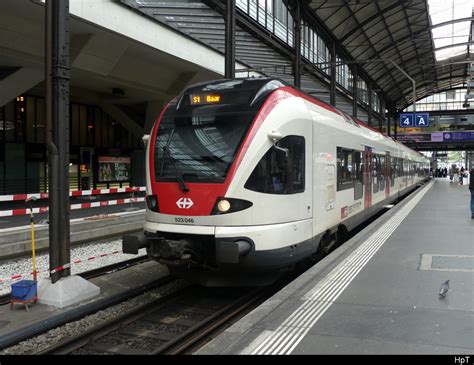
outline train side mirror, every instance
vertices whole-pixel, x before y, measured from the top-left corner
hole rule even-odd
[[[274,145],[280,140],[284,137],[283,136],[280,132],[276,131],[273,131],[267,134],[268,137],[272,142]]]
[[[150,137],[150,136],[151,135],[147,134],[142,137],[143,144],[144,142],[144,144],[146,148],[149,141]]]
[[[276,131],[273,131],[267,134],[268,138],[272,141],[273,145],[273,149],[274,147],[276,150],[284,152],[287,159],[289,156],[289,151],[287,148],[283,148],[278,146],[278,142],[283,138],[283,136],[280,132]]]

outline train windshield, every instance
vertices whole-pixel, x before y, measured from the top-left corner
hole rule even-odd
[[[221,81],[211,84],[193,87],[187,90],[177,99],[171,103],[161,119],[155,143],[155,181],[178,181],[181,185],[185,182],[223,182],[239,148],[252,122],[269,93],[284,84],[276,80],[229,80]]]

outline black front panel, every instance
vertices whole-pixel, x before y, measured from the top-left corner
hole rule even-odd
[[[184,181],[191,182],[223,182],[241,144],[251,124],[270,92],[284,85],[279,80],[265,79],[222,80],[209,84],[203,84],[191,87],[172,102],[163,116],[160,123],[155,143],[155,175],[156,181],[176,181],[176,169],[173,165],[173,161],[182,175]],[[166,148],[171,153],[166,153]]]

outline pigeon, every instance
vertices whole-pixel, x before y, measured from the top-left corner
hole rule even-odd
[[[442,284],[439,291],[439,296],[440,298],[444,298],[448,292],[449,290],[449,281],[451,280],[448,280]]]

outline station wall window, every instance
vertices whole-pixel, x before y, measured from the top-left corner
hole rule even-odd
[[[101,145],[101,141],[102,135],[101,137],[102,129],[102,113],[99,108],[95,107],[95,120],[94,133],[95,135],[94,142],[95,147],[100,147]]]
[[[104,147],[108,147],[108,136],[110,129],[110,124],[109,117],[105,114],[103,114],[102,120],[102,124],[101,128],[102,130],[102,137],[101,146]]]
[[[72,120],[71,127],[71,137],[72,145],[80,145],[80,138],[79,140],[80,133],[80,129],[79,125],[80,121],[79,116],[79,106],[76,104],[72,104],[71,109],[71,122]]]
[[[278,141],[278,147],[288,150],[287,155],[284,151],[271,147],[259,162],[251,174],[244,187],[247,189],[258,192],[272,194],[292,194],[304,192],[305,186],[305,141],[304,137],[298,136],[288,136]]]
[[[5,142],[14,142],[15,138],[14,127],[15,129],[14,120],[14,102],[10,102],[5,105],[4,112],[4,122],[5,138]]]
[[[35,98],[33,97],[26,97],[26,138],[28,143],[35,143],[36,141],[36,117]]]
[[[4,142],[4,133],[5,127],[4,114],[4,107],[0,107],[0,142]]]
[[[108,141],[107,145],[110,147],[114,147],[115,146],[116,130],[116,122],[109,119],[108,126],[107,124],[108,132]]]
[[[45,110],[45,100],[42,98],[36,98],[36,142],[41,144],[45,143],[46,139],[46,133]]]
[[[96,118],[94,110],[95,108],[91,106],[88,106],[87,109],[86,123],[87,133],[87,145],[92,147],[93,145],[94,147],[95,133],[95,120]]]
[[[80,135],[80,144],[83,145],[87,145],[87,110],[86,106],[82,105],[80,105],[79,110],[79,115]]]
[[[14,125],[15,133],[15,141],[20,143],[24,142],[24,138],[25,130],[24,132],[26,117],[26,96],[18,96],[15,100],[15,127]]]
[[[87,146],[101,148],[143,149],[143,145],[139,139],[111,118],[97,106],[74,103],[70,103],[69,115],[70,121],[69,129],[70,145],[75,147],[80,146]],[[43,97],[27,95],[28,96],[19,96],[0,108],[0,143],[15,143],[44,144],[46,140],[45,101]]]

